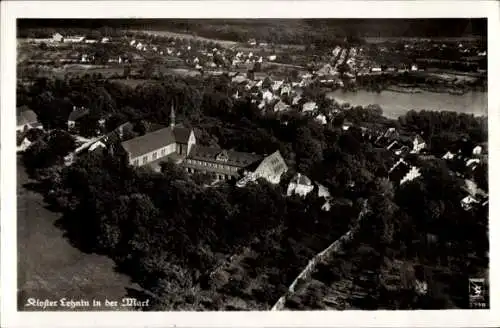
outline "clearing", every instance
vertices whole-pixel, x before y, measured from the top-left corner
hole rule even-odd
[[[141,289],[136,285],[132,283],[128,276],[115,272],[115,264],[110,258],[100,255],[84,253],[71,245],[65,237],[63,231],[55,226],[55,222],[60,218],[60,214],[47,209],[42,195],[25,187],[26,183],[35,182],[30,180],[18,158],[17,181],[17,193],[18,213],[17,217],[18,237],[18,310],[32,311],[41,309],[25,306],[27,298],[57,301],[64,297],[68,299],[79,300],[101,300],[103,304],[105,299],[119,301],[132,291]],[[94,308],[77,308],[73,310],[124,310],[129,311],[133,308],[109,307]],[[49,310],[71,310],[70,308],[58,307]]]

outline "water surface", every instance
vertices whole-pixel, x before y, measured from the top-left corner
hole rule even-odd
[[[453,95],[445,93],[436,93],[423,91],[422,93],[402,93],[391,91],[383,91],[379,93],[362,90],[355,92],[345,92],[341,90],[336,90],[327,94],[328,97],[333,98],[340,103],[347,102],[354,106],[358,105],[365,106],[372,104],[377,104],[381,106],[384,112],[384,115],[390,118],[396,118],[411,110],[456,111],[454,112],[474,114],[478,116],[487,115],[487,92],[482,92],[472,91],[462,95]]]

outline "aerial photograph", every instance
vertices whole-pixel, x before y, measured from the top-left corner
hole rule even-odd
[[[364,19],[181,19],[17,19],[17,290],[19,311],[246,311],[476,309],[489,309],[489,247],[487,18]]]

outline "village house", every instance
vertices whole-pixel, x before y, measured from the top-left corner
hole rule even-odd
[[[322,124],[322,125],[326,125],[327,123],[327,117],[323,114],[318,114],[315,118],[315,120]]]
[[[411,151],[411,153],[419,154],[426,146],[426,143],[420,135],[416,135],[413,140],[413,148]]]
[[[17,152],[24,152],[31,144],[32,143],[25,134],[26,133],[22,133],[18,136],[17,141]]]
[[[269,90],[266,90],[262,92],[262,100],[266,103],[270,103],[275,97],[273,93]]]
[[[55,33],[52,37],[53,42],[62,42],[64,41],[64,37],[59,33]]]
[[[396,129],[391,127],[387,129],[384,133],[379,135],[375,141],[375,145],[386,148],[388,146],[394,141],[399,139],[400,138],[400,134],[399,133]]]
[[[23,132],[33,128],[43,129],[43,126],[38,120],[37,114],[26,106],[22,106],[21,108],[18,108],[17,120],[16,131],[21,132]]]
[[[298,95],[294,97],[292,101],[292,105],[298,105],[300,100],[303,98],[299,95]]]
[[[347,121],[343,123],[342,126],[342,130],[347,131],[354,125],[352,124],[354,123],[350,122]]]
[[[302,112],[311,112],[317,109],[318,107],[316,103],[317,102],[310,101],[305,103],[304,103],[302,107]]]
[[[279,112],[286,111],[290,106],[281,100],[275,104],[274,107],[274,112]]]
[[[413,180],[421,176],[420,169],[407,163],[403,158],[400,158],[391,168],[388,173],[389,173],[389,179],[396,184],[401,185],[405,183]]]
[[[63,42],[68,43],[80,43],[84,41],[85,40],[85,36],[68,36],[63,38]]]
[[[284,84],[281,88],[280,93],[281,97],[282,95],[286,95],[289,96],[291,94],[292,90],[291,86],[288,84]]]
[[[298,196],[304,197],[311,192],[314,188],[314,186],[311,181],[307,176],[300,174],[302,173],[297,173],[291,180],[288,186],[287,191],[287,196],[291,196],[295,194],[300,195]]]
[[[84,107],[78,107],[74,106],[73,110],[70,114],[68,118],[67,124],[68,130],[71,130],[77,128],[77,123],[80,119],[89,114],[89,109]]]
[[[274,81],[271,87],[271,89],[275,92],[279,90],[283,84],[283,81]]]
[[[455,154],[449,151],[447,151],[442,157],[442,159],[450,160],[454,158],[455,156]]]
[[[482,147],[479,145],[477,145],[477,146],[473,148],[472,153],[472,154],[477,156],[480,155],[481,155],[482,151]]]

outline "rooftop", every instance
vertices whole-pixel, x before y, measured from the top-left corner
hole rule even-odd
[[[169,127],[163,128],[129,140],[122,142],[123,148],[130,154],[131,158],[134,158],[164,147],[173,143],[186,143],[192,130],[179,126],[173,128]]]
[[[18,109],[19,113],[17,116],[17,124],[18,126],[37,122],[38,120],[36,113],[32,110],[25,106],[24,106]]]
[[[242,168],[246,167],[261,160],[262,156],[256,154],[243,152],[239,152],[231,150],[224,150],[217,148],[198,145],[194,145],[192,148],[188,158],[197,160],[201,160],[206,162],[221,163]]]

